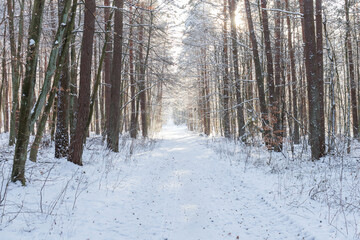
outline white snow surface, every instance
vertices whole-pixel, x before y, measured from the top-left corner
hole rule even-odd
[[[29,42],[30,47],[31,46],[35,45],[35,43],[36,43],[34,39],[30,39]]]
[[[209,138],[187,131],[184,126],[176,126],[170,123],[158,135],[156,141],[137,140],[133,143],[129,140],[121,139],[121,153],[110,153],[101,143],[100,137],[94,137],[87,142],[83,158],[84,166],[80,167],[68,162],[64,159],[57,160],[52,157],[53,153],[47,148],[42,149],[37,163],[27,162],[27,187],[10,183],[5,200],[1,201],[0,240],[33,239],[65,239],[164,240],[229,240],[241,239],[245,240],[260,239],[353,239],[342,230],[330,225],[326,219],[327,207],[317,201],[306,199],[304,204],[295,206],[282,200],[279,193],[279,175],[270,173],[264,168],[251,168],[246,165],[245,152],[236,160],[213,148],[209,142]],[[12,159],[2,159],[2,179],[7,179]],[[12,156],[13,148],[6,148],[2,156]],[[5,195],[2,189],[0,199]],[[2,143],[7,139],[2,135]]]

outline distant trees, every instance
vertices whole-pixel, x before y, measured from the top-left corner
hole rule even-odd
[[[318,159],[333,149],[336,136],[344,136],[349,150],[352,137],[358,138],[359,106],[358,84],[354,81],[359,75],[359,53],[353,47],[359,36],[356,25],[360,18],[352,1],[346,0],[341,5],[332,0],[271,1],[263,0],[226,1],[218,0],[212,3],[193,0],[189,8],[189,16],[186,23],[186,32],[181,62],[185,80],[189,86],[199,86],[205,69],[209,88],[207,94],[200,90],[192,103],[188,102],[186,109],[189,128],[209,134],[207,129],[211,128],[211,133],[220,134],[228,138],[236,138],[241,135],[247,144],[261,134],[263,141],[269,150],[282,151],[284,146],[289,141],[294,152],[294,144],[310,143],[312,160]],[[341,8],[345,9],[341,22],[335,19],[333,13],[341,11]],[[203,116],[205,111],[210,112],[208,121]],[[208,102],[212,109],[207,110],[203,102]],[[211,127],[205,126],[207,122],[211,122]],[[327,29],[331,21],[331,32]],[[199,67],[197,73],[193,66]],[[206,24],[202,23],[207,15]]]

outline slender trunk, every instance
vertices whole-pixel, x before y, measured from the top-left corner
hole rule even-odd
[[[95,0],[85,0],[84,28],[82,43],[81,55],[80,70],[80,81],[79,100],[78,115],[76,125],[75,134],[71,138],[71,144],[70,144],[68,160],[78,165],[82,165],[83,142],[86,135],[86,125],[89,113],[90,101],[91,68],[92,62],[94,34],[95,30],[95,16],[96,4]]]
[[[69,52],[69,46],[62,46],[60,52],[60,56],[64,54],[64,61],[60,68],[60,76],[58,88],[58,93],[57,120],[56,124],[55,145],[55,157],[60,158],[67,157],[68,151],[69,140],[68,125],[69,121],[68,116],[69,110],[69,92],[70,74],[69,69],[70,65]],[[70,0],[65,1],[63,0],[59,0],[58,4],[59,14],[59,21],[61,26],[64,21],[68,25],[67,14],[65,19],[62,19],[64,15],[64,10],[66,13],[69,11],[71,4]],[[71,38],[71,34],[63,37],[67,38]]]
[[[321,144],[321,115],[320,117],[321,108],[320,110],[322,104],[319,92],[319,87],[317,74],[316,49],[315,29],[314,22],[314,11],[313,0],[304,0],[304,23],[305,45],[305,60],[308,90],[309,122],[309,140],[311,148],[311,155],[313,160],[316,160],[323,156],[324,153]]]
[[[199,82],[201,91],[200,96],[201,100],[201,104],[203,123],[203,131],[205,135],[210,135],[210,103],[209,105],[210,100],[209,91],[207,71],[207,67],[206,60],[207,62],[206,53],[206,49],[202,47],[200,56],[200,73]]]
[[[107,46],[105,58],[104,63],[104,68],[105,96],[105,130],[104,135],[106,132],[108,128],[109,130],[109,122],[111,110],[110,106],[111,104],[111,84],[112,86],[111,79],[111,63],[112,59],[111,58],[112,54],[111,52],[113,51],[112,46],[111,38],[109,38]],[[105,25],[107,26],[111,24],[110,13],[110,12],[109,8],[105,8],[104,12],[105,14]],[[110,0],[104,0],[104,5],[106,6],[110,6]]]
[[[78,63],[76,55],[75,37],[74,33],[71,37],[71,58],[70,56],[71,64],[71,68],[70,72],[71,78],[70,90],[69,107],[69,117],[70,133],[70,137],[74,134],[76,125],[76,121],[77,101],[77,75]]]
[[[44,109],[39,122],[35,138],[31,148],[29,157],[31,161],[36,162],[38,150],[45,130],[46,122],[50,114],[52,108],[53,110],[52,120],[50,124],[51,131],[55,122],[56,116],[56,107],[57,103],[56,98],[56,94],[60,77],[60,67],[65,60],[66,55],[61,55],[56,65],[55,69],[56,69],[52,87],[48,97],[47,102]],[[64,35],[68,36],[71,35],[75,22],[77,6],[77,0],[74,0],[71,11],[71,18],[70,22],[67,26]],[[68,48],[71,42],[73,42],[73,38],[67,37],[65,40],[64,45],[63,43],[64,48]],[[52,132],[51,135],[52,137]]]
[[[324,73],[323,66],[323,30],[322,23],[323,25],[322,16],[322,0],[316,0],[316,51],[317,73],[317,78],[318,90],[320,105],[320,109],[319,113],[320,117],[320,140],[319,138],[320,144],[320,150],[323,155],[325,152],[325,124],[324,101],[324,84],[323,77]]]
[[[245,130],[244,113],[241,92],[241,81],[239,71],[239,57],[238,55],[237,34],[235,18],[235,14],[236,4],[235,0],[229,0],[229,6],[231,25],[232,47],[233,60],[234,66],[235,87],[236,89],[237,118],[238,128],[238,138],[244,141]]]
[[[275,131],[276,129],[277,122],[279,119],[279,115],[277,114],[279,110],[277,94],[275,93],[274,72],[274,66],[272,52],[269,26],[267,10],[266,11],[267,5],[267,0],[261,0],[262,25],[263,27],[264,35],[265,49],[267,64],[266,63],[267,69],[267,83],[269,94],[269,114],[270,112],[269,121],[270,127],[269,131]],[[269,133],[272,134],[267,137],[270,143],[269,148],[275,148],[277,147],[275,136],[272,135],[275,133]]]
[[[230,88],[229,81],[228,57],[228,38],[227,33],[228,35],[227,24],[227,2],[228,1],[224,0],[223,5],[223,15],[224,19],[223,24],[223,51],[222,55],[223,77],[223,96],[222,94],[223,102],[223,109],[221,109],[223,118],[224,135],[226,138],[230,138],[230,124],[229,103],[229,92]]]
[[[270,132],[269,131],[266,102],[265,98],[264,83],[264,79],[260,61],[257,43],[256,37],[254,29],[253,22],[251,14],[251,10],[249,0],[244,0],[245,4],[247,18],[249,31],[250,33],[250,38],[252,45],[253,59],[255,67],[256,83],[257,81],[259,99],[260,109],[261,113],[260,114],[262,123],[262,127],[264,132],[264,140],[267,145],[268,145],[269,141],[269,136]]]
[[[133,37],[134,37],[133,33],[134,15],[132,12],[132,7],[130,7],[130,11],[131,15],[130,20],[129,41],[129,63],[130,93],[131,101],[130,126],[130,130],[129,128],[131,138],[132,138],[136,139],[137,135],[137,131],[136,110],[136,95],[135,97],[136,85],[134,67],[134,44]]]
[[[8,108],[9,110],[8,102],[8,98],[9,92],[7,68],[6,61],[6,38],[7,34],[6,30],[6,26],[4,26],[4,35],[3,50],[2,69],[2,75],[3,81],[2,85],[4,93],[2,96],[3,103],[3,107],[4,125],[4,132],[8,132],[9,130],[9,119]]]
[[[15,149],[13,166],[11,179],[13,182],[20,181],[24,186],[25,182],[25,164],[27,156],[27,148],[29,140],[30,130],[30,113],[32,106],[31,102],[33,98],[36,79],[36,73],[38,53],[39,50],[43,11],[45,3],[45,0],[35,0],[29,30],[28,46],[27,50],[26,65],[26,72],[22,87],[20,115],[20,122],[17,136],[17,140]]]
[[[206,49],[205,48],[204,57],[204,71],[203,69],[204,74],[203,78],[204,84],[204,104],[205,108],[204,111],[205,123],[204,125],[205,129],[204,133],[207,135],[210,135],[211,131],[211,122],[210,124],[211,118],[211,111],[210,102],[209,83],[207,65],[206,53]]]
[[[2,108],[4,113],[6,112],[6,110],[3,106],[3,102],[5,99],[7,102],[7,95],[3,94],[3,93],[5,90],[7,83],[7,78],[6,65],[6,61],[5,44],[3,49],[2,64],[1,62],[2,70],[2,77],[0,91],[0,119],[2,118],[1,111]],[[0,131],[1,133],[1,129],[2,125],[3,125],[5,129],[5,119],[4,117],[4,121],[0,121],[1,123],[0,127]],[[6,99],[5,98],[6,96]]]
[[[100,127],[99,123],[100,125],[99,114],[99,103],[98,92],[96,92],[95,107],[95,134],[98,135],[100,134]]]
[[[110,109],[111,109],[108,121],[109,121],[108,130],[107,135],[108,133],[107,144],[108,148],[115,152],[119,151],[119,143],[120,105],[120,91],[122,76],[121,77],[122,69],[122,54],[123,32],[123,9],[124,1],[120,0],[115,2],[116,11],[115,9],[114,30],[114,49],[112,65],[113,65],[111,77],[111,98]]]
[[[290,57],[291,78],[292,94],[292,108],[294,121],[293,122],[293,141],[295,144],[299,144],[300,142],[299,125],[298,117],[297,98],[297,83],[295,55],[295,49],[293,48],[292,37],[292,31],[290,17],[288,13],[287,17],[288,39],[288,49]],[[290,12],[288,0],[285,0],[286,6],[286,10]]]
[[[148,137],[148,123],[147,102],[146,79],[146,70],[148,62],[149,55],[150,49],[150,43],[152,32],[152,22],[153,20],[152,11],[150,11],[150,23],[146,50],[146,54],[145,59],[143,55],[144,41],[144,17],[142,12],[140,16],[139,39],[139,73],[140,71],[138,83],[139,89],[139,95],[141,111],[142,136],[145,138]],[[144,4],[142,7],[144,8]]]
[[[95,81],[91,97],[89,115],[87,121],[86,129],[88,130],[90,125],[94,109],[95,108],[93,107],[97,105],[97,97],[100,84],[101,80],[101,75],[105,58],[106,58],[106,50],[108,46],[109,42],[111,27],[111,21],[110,21],[113,15],[113,12],[112,12],[109,19],[108,23],[106,27],[105,39],[98,65],[98,68],[96,74]]]
[[[328,58],[330,62],[330,73],[329,80],[330,84],[329,89],[329,93],[330,111],[329,115],[328,134],[328,152],[330,152],[335,148],[336,118],[336,112],[335,91],[335,59],[334,54],[331,50],[331,44],[327,33],[326,20],[324,22],[324,32],[326,39],[326,45]]]
[[[283,107],[280,105],[284,105],[284,101],[282,97],[284,93],[284,89],[283,80],[281,74],[282,70],[281,69],[281,42],[282,44],[281,35],[281,12],[277,11],[275,14],[275,34],[274,63],[274,68],[275,72],[274,76],[275,84],[275,104],[273,107],[273,120],[272,118],[273,124],[273,136],[274,140],[273,145],[275,151],[279,152],[282,150],[283,136],[284,132],[283,131],[283,126],[282,111]],[[278,9],[282,9],[281,8],[280,0],[276,0],[276,5],[274,6]]]
[[[7,4],[9,24],[10,52],[11,50],[12,83],[12,107],[10,121],[10,128],[9,145],[11,146],[15,144],[17,123],[17,113],[19,101],[19,95],[20,73],[20,60],[19,58],[22,45],[23,25],[23,4],[21,7],[21,13],[20,11],[21,16],[19,24],[19,35],[18,48],[16,49],[15,31],[14,22],[14,16],[15,6],[13,6],[14,0],[7,0]]]
[[[45,104],[46,97],[50,89],[51,83],[51,79],[55,72],[57,66],[56,62],[58,61],[60,49],[63,47],[64,38],[66,38],[66,28],[68,20],[69,12],[71,5],[72,0],[67,0],[62,3],[61,9],[61,12],[59,12],[59,23],[53,44],[50,54],[49,61],[47,65],[45,76],[42,88],[37,101],[32,112],[31,117],[31,130],[35,122],[38,119]]]
[[[357,98],[356,94],[357,90],[355,79],[355,74],[352,45],[352,39],[350,31],[351,31],[350,27],[349,6],[350,4],[348,0],[345,0],[346,25],[346,42],[348,54],[348,59],[349,71],[350,83],[351,107],[353,132],[354,138],[358,138],[359,136],[358,118],[357,107]]]

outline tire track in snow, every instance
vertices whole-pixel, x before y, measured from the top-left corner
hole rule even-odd
[[[266,198],[267,193],[258,188],[235,170],[236,166],[231,166],[229,162],[221,160],[219,154],[205,146],[204,139],[179,127],[165,128],[161,135],[164,139],[159,146],[144,159],[138,159],[138,164],[128,170],[128,177],[129,186],[118,191],[118,206],[114,205],[106,211],[117,213],[122,219],[117,231],[122,233],[121,240],[224,240],[233,240],[237,239],[250,240],[274,239],[301,240],[322,239],[315,238],[311,231],[294,220],[290,215]],[[331,238],[322,238],[327,240]]]
[[[232,166],[219,160],[218,154],[199,143],[200,138],[193,134],[185,133],[181,134],[175,130],[175,134],[180,136],[171,139],[174,132],[163,132],[164,139],[163,149],[170,148],[174,149],[169,157],[164,153],[165,157],[174,159],[168,172],[177,173],[189,173],[178,177],[178,181],[173,177],[168,181],[175,185],[173,192],[168,195],[173,203],[172,208],[166,211],[174,210],[178,204],[179,218],[173,222],[176,227],[173,232],[169,232],[169,240],[176,239],[184,239],[185,235],[189,239],[237,239],[278,239],[316,239],[310,232],[277,207],[270,203],[252,186],[248,186],[241,177],[232,176],[228,174]],[[185,223],[180,218],[184,215],[191,215],[191,220]],[[233,184],[237,181],[242,180],[242,184]],[[179,210],[185,208],[184,214]],[[214,236],[209,238],[208,233]],[[166,139],[168,135],[170,139]]]

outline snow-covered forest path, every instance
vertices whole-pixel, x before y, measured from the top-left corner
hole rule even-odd
[[[169,124],[157,136],[158,142],[153,149],[139,146],[139,141],[132,156],[124,157],[125,152],[114,154],[106,150],[105,146],[101,146],[101,140],[95,138],[88,142],[83,168],[63,160],[50,159],[53,153],[47,149],[36,164],[29,162],[28,184],[26,188],[11,183],[8,195],[8,200],[3,207],[4,214],[0,227],[0,239],[19,239],[134,240],[220,240],[307,239],[346,239],[346,237],[336,234],[333,227],[318,219],[318,213],[282,204],[278,196],[276,174],[266,174],[260,169],[255,168],[244,170],[245,159],[230,160],[223,152],[212,148],[207,142],[212,139],[187,131],[186,127]],[[92,143],[98,141],[98,145]]]
[[[258,239],[330,239],[329,232],[324,231],[319,225],[312,228],[307,227],[293,220],[290,214],[285,214],[282,209],[268,201],[269,193],[259,189],[244,177],[238,169],[225,160],[220,160],[219,155],[205,145],[204,138],[189,132],[183,127],[167,126],[161,133],[162,143],[142,161],[140,156],[130,176],[126,176],[113,197],[104,205],[108,206],[103,209],[103,202],[98,206],[92,206],[94,215],[86,218],[96,220],[97,211],[104,216],[109,216],[108,221],[115,221],[109,227],[113,229],[104,229],[100,232],[106,235],[112,232],[106,239],[111,236],[119,236],[115,239],[168,240],[210,240],[243,239],[247,240]]]

